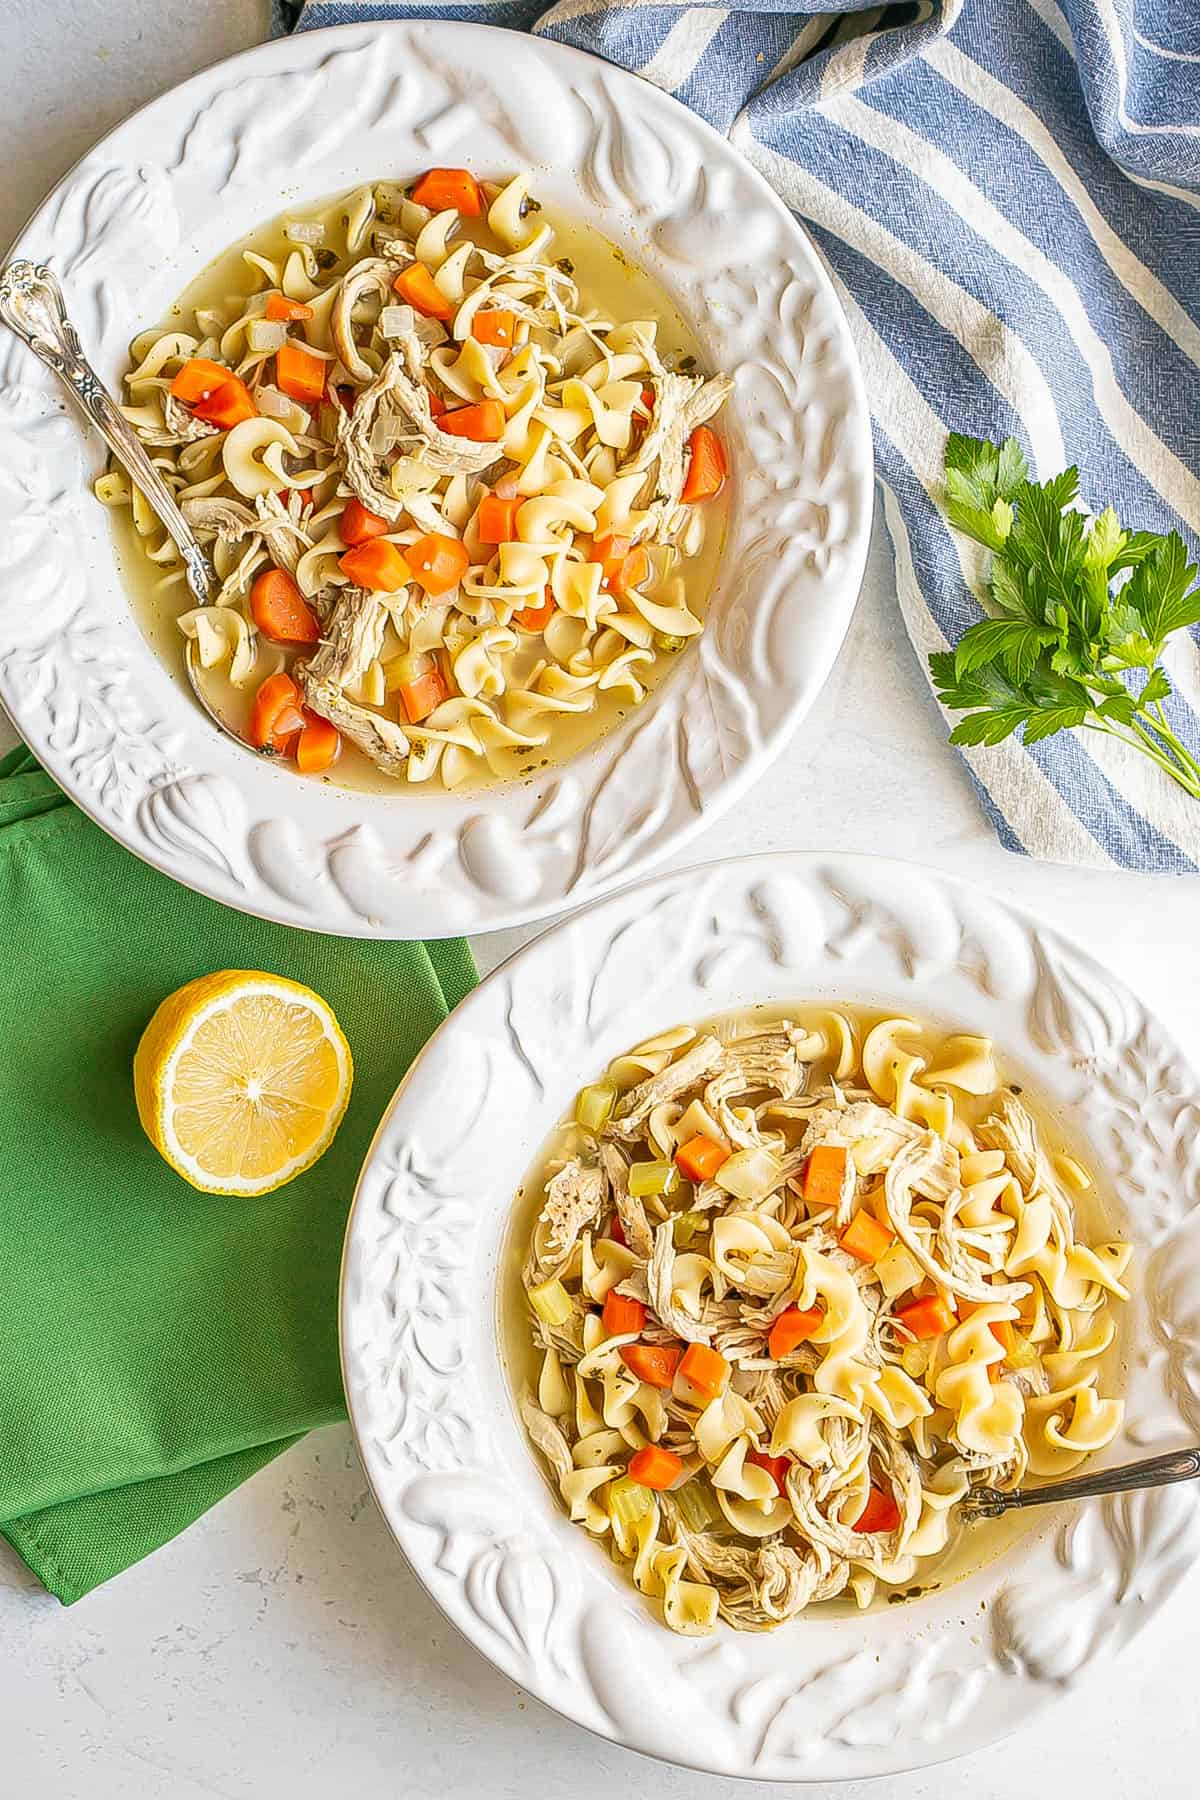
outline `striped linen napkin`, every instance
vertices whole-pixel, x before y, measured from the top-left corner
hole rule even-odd
[[[548,9],[518,0],[443,5],[374,0],[280,0],[280,23],[311,27],[383,17],[442,17],[522,28],[594,52],[645,76],[726,132],[804,222],[824,253],[853,328],[873,406],[877,467],[905,622],[920,659],[955,642],[982,610],[966,583],[976,566],[961,556],[936,507],[947,431],[1021,440],[1039,479],[1078,463],[1082,498],[1097,510],[1110,500],[1128,526],[1181,532],[1194,555],[1200,520],[1200,7],[1167,0],[933,0],[864,9],[859,0],[808,7],[803,0],[747,0],[739,6],[683,6],[624,0],[564,0]],[[1005,846],[1058,862],[1189,873],[1200,867],[1200,805],[1124,746],[1091,732],[1070,732],[1026,748],[1018,742],[964,754],[981,801]],[[1166,660],[1177,688],[1170,723],[1193,754],[1200,752],[1200,662],[1195,641],[1186,637]]]

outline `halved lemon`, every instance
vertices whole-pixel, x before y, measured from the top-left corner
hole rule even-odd
[[[226,971],[203,976],[184,985],[160,1004],[143,1034],[134,1059],[134,1087],[139,1117],[149,1140],[178,1173],[199,1190],[217,1194],[262,1195],[282,1185],[312,1165],[330,1145],[348,1104],[354,1074],[350,1049],[331,1009],[315,992],[286,978],[254,971]]]

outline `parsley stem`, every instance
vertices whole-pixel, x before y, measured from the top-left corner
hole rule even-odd
[[[1155,717],[1151,722],[1152,729],[1170,742],[1175,752],[1196,777],[1200,780],[1200,763],[1185,747],[1170,727],[1162,702],[1157,700],[1151,704]]]
[[[1137,734],[1132,737],[1107,722],[1088,721],[1086,727],[1112,737],[1147,756],[1172,779],[1194,797],[1200,799],[1200,771],[1195,772],[1186,765],[1191,760],[1167,727],[1167,733],[1186,761],[1173,760],[1171,750],[1160,747],[1153,736],[1136,719],[1131,722],[1131,730]]]

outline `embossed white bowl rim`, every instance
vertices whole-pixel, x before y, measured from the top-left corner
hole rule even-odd
[[[352,1421],[375,1498],[413,1568],[447,1616],[512,1680],[581,1725],[644,1752],[718,1774],[790,1780],[862,1777],[926,1764],[975,1748],[1014,1728],[1138,1630],[1200,1550],[1200,1517],[1194,1483],[1047,1511],[1011,1551],[941,1591],[866,1615],[803,1618],[773,1634],[686,1639],[670,1634],[586,1534],[563,1517],[520,1430],[501,1361],[495,1312],[498,1265],[513,1195],[571,1095],[621,1049],[666,1026],[746,1004],[819,998],[879,1004],[996,1038],[1006,1070],[1056,1109],[1112,1188],[1113,1224],[1137,1242],[1132,1304],[1120,1309],[1127,1423],[1102,1460],[1112,1464],[1200,1438],[1200,1082],[1157,1022],[1120,982],[1053,932],[981,891],[908,864],[845,855],[779,854],[661,876],[599,902],[553,927],[489,976],[438,1031],[398,1090],[364,1166],[346,1239],[341,1314],[343,1366]]]
[[[19,238],[14,252],[54,264],[89,356],[115,388],[134,332],[158,321],[185,283],[225,246],[287,206],[440,160],[533,171],[538,193],[606,233],[657,276],[695,326],[713,366],[737,370],[737,389],[723,416],[734,463],[727,542],[705,633],[646,704],[587,752],[556,768],[475,797],[410,790],[380,797],[302,781],[221,737],[140,634],[119,575],[105,515],[88,488],[103,460],[45,370],[14,338],[0,340],[0,506],[9,525],[0,542],[0,696],[38,756],[81,807],[137,855],[195,889],[250,913],[341,935],[437,936],[528,921],[609,889],[684,844],[760,774],[810,707],[838,651],[860,586],[871,514],[871,446],[865,398],[845,320],[813,245],[766,184],[707,124],[649,84],[563,45],[468,24],[390,22],[306,33],[261,46],[192,78],[118,127],[59,184]]]

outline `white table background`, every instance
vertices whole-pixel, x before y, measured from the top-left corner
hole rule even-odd
[[[346,1427],[313,1433],[168,1547],[68,1610],[46,1595],[6,1546],[0,1546],[0,1800],[326,1800],[329,1795],[402,1800],[597,1800],[652,1791],[663,1800],[779,1794],[770,1784],[738,1784],[659,1767],[605,1744],[551,1715],[501,1677],[445,1624],[394,1549],[368,1495]],[[847,644],[826,692],[793,746],[735,813],[695,844],[685,860],[780,848],[836,848],[907,856],[975,879],[1040,913],[1128,979],[1200,1061],[1197,882],[1071,871],[1012,858],[997,845],[950,750],[898,616],[888,544],[877,527],[864,593]],[[192,71],[266,35],[266,0],[5,0],[0,42],[0,244],[10,240],[45,192],[102,131]],[[1180,1800],[1197,1795],[1200,1736],[1194,1615],[1200,1596],[1197,1571],[1123,1659],[1106,1667],[1005,1748],[885,1784],[894,1800],[923,1800],[968,1785],[973,1800],[1077,1800]],[[529,933],[505,933],[474,943],[484,971]],[[820,1791],[849,1800],[886,1790],[866,1783]],[[12,739],[0,720],[0,749]]]

